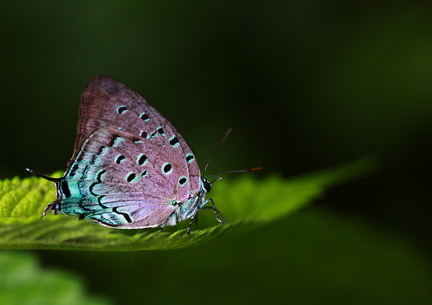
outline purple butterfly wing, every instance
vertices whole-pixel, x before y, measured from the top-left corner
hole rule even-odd
[[[85,210],[80,212],[87,215],[86,217],[97,221],[104,225],[126,228],[153,227],[163,224],[166,219],[174,213],[174,202],[185,202],[188,198],[183,190],[188,188],[185,168],[168,152],[159,150],[158,154],[153,153],[160,148],[149,140],[138,140],[133,134],[110,127],[104,127],[93,133],[84,143],[66,176],[69,184],[80,183],[80,196],[87,198],[84,206]],[[75,197],[71,195],[71,199],[65,199],[63,203],[69,207],[77,206]],[[181,179],[185,179],[184,183],[180,183]],[[171,165],[167,171],[167,164]]]
[[[175,214],[176,206],[185,202],[199,193],[201,187],[199,166],[189,146],[171,123],[134,91],[115,79],[104,76],[96,76],[89,83],[82,96],[77,137],[72,158],[69,162],[69,168],[60,184],[60,188],[63,195],[58,210],[67,214],[76,214],[96,221],[103,225],[121,228],[143,228],[175,223],[175,220],[170,220]]]
[[[83,143],[92,133],[101,128],[106,127],[120,128],[140,138],[149,140],[160,148],[158,151],[165,151],[175,157],[178,161],[187,171],[189,190],[191,197],[195,196],[200,188],[200,172],[198,163],[195,158],[191,149],[181,135],[169,121],[135,91],[119,81],[113,78],[105,76],[95,76],[89,83],[82,95],[80,110],[80,118],[78,124],[78,129],[73,156],[70,162],[73,162]]]

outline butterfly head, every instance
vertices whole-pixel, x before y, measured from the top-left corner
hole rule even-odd
[[[202,179],[202,186],[203,188],[206,192],[207,193],[211,191],[212,184],[214,181],[211,183],[207,180],[209,179],[203,178]]]

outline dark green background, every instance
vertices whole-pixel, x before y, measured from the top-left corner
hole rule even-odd
[[[430,189],[432,121],[432,5],[427,1],[286,1],[1,1],[0,6],[1,109],[0,114],[0,175],[4,178],[16,175],[25,176],[24,168],[28,166],[47,173],[64,168],[72,152],[80,94],[91,76],[105,74],[119,79],[135,89],[170,119],[187,140],[203,165],[227,129],[233,126],[234,132],[212,163],[210,171],[261,166],[265,169],[256,176],[280,173],[287,177],[348,161],[366,155],[374,155],[382,164],[374,175],[332,191],[317,204],[331,214],[358,221],[416,245],[425,257],[429,256],[431,201]],[[218,293],[218,281],[207,280],[211,291],[205,294],[194,290],[194,281],[201,281],[199,271],[185,283],[177,270],[165,270],[162,261],[178,255],[179,264],[205,265],[206,259],[191,261],[189,252],[164,252],[155,273],[183,287],[186,295],[211,298]],[[288,239],[283,245],[272,235],[266,246],[282,255],[270,268],[289,273],[292,265],[285,265],[281,250],[294,251]],[[53,253],[43,255],[47,264],[80,266],[79,258],[69,254]],[[276,227],[267,228],[269,234],[284,231],[292,222],[288,219]],[[259,278],[268,269],[251,264],[247,267]],[[100,293],[104,293],[93,274],[91,287]],[[89,257],[82,253],[83,269],[89,270]],[[220,268],[227,277],[238,270],[225,269],[223,260]],[[292,290],[309,292],[306,284]],[[151,260],[159,254],[146,254],[144,261]],[[197,250],[203,252],[214,250],[211,245]],[[245,255],[252,258],[255,252],[249,249]],[[164,296],[161,300],[168,302],[176,298]],[[243,278],[237,285],[248,285]],[[305,274],[299,267],[295,274]],[[203,274],[212,277],[204,267]]]

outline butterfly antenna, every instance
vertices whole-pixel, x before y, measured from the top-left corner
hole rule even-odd
[[[216,172],[209,175],[207,177],[229,173],[240,173],[254,171],[260,170],[263,168],[259,167],[255,167],[253,168],[247,169],[235,170],[231,170]],[[218,176],[220,177],[218,177],[209,184],[211,184],[214,182],[222,179],[222,177]]]
[[[232,130],[232,128],[229,128],[225,135],[219,144],[213,152],[211,156],[206,164],[204,169],[204,173],[203,176],[205,176],[205,172],[206,172],[209,165],[212,160],[216,154],[220,149],[221,147],[224,143],[228,137]]]
[[[55,182],[57,183],[59,180],[59,178],[55,178],[49,177],[35,170],[28,168],[26,168],[26,172],[27,171],[35,175],[43,178],[50,181]]]

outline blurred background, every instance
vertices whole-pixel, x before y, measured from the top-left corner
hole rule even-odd
[[[398,299],[401,303],[430,288],[431,186],[432,92],[432,4],[428,1],[226,1],[1,1],[0,6],[0,42],[1,84],[0,138],[3,144],[0,153],[0,178],[26,177],[25,166],[47,173],[65,169],[73,148],[80,95],[90,78],[98,74],[110,75],[129,85],[155,106],[174,124],[191,146],[203,166],[229,127],[233,128],[232,134],[211,165],[210,171],[262,166],[264,170],[255,175],[264,177],[277,172],[287,178],[315,170],[333,166],[365,156],[372,156],[380,162],[380,168],[372,175],[331,190],[311,208],[249,236],[227,237],[205,247],[177,251],[125,254],[38,252],[44,265],[73,270],[87,280],[91,292],[111,295],[119,303],[126,300],[132,304],[155,301],[192,304],[194,296],[211,304],[229,300],[234,303],[285,299],[295,304],[314,304],[318,300],[341,304],[351,295],[351,304],[371,300],[354,297],[362,291],[383,297],[385,288],[367,284],[372,278],[379,283],[396,280],[408,293]],[[359,250],[370,249],[371,260],[346,245],[345,230],[360,230],[374,241],[373,246],[356,244]],[[407,251],[422,262],[391,261],[392,254]],[[122,279],[122,288],[105,290],[117,277]],[[252,298],[248,287],[262,287],[262,294]],[[340,291],[339,284],[347,282],[351,278],[352,290]],[[419,297],[414,304],[428,304],[429,300]],[[399,304],[384,298],[378,304]],[[388,242],[396,247],[379,251]],[[160,286],[165,280],[170,289],[164,291]],[[348,256],[352,259],[344,265],[339,262]],[[226,281],[233,273],[239,280]],[[316,300],[308,291],[313,288],[317,295]],[[384,265],[387,271],[372,269]],[[283,285],[279,290],[273,281]]]

